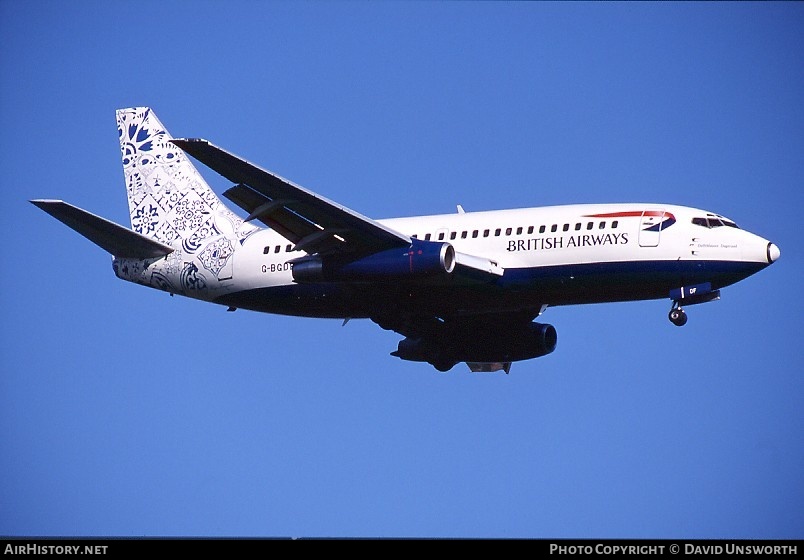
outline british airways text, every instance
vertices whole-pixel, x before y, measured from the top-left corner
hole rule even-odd
[[[611,245],[624,245],[628,243],[628,233],[618,233],[616,234],[594,234],[572,235],[567,238],[561,237],[542,237],[519,240],[509,240],[507,247],[507,252],[526,251],[538,251],[556,249],[579,247],[587,247]]]

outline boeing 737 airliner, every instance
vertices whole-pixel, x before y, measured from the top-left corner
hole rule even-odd
[[[563,206],[465,213],[460,205],[456,214],[380,220],[370,219],[250,163],[202,139],[172,139],[150,108],[133,108],[116,111],[132,230],[59,200],[30,201],[113,255],[113,270],[119,278],[169,292],[237,308],[290,315],[347,319],[367,318],[404,336],[393,355],[405,360],[427,362],[443,372],[464,361],[472,371],[509,371],[512,362],[547,355],[555,349],[558,337],[553,326],[533,321],[550,306],[663,298],[671,299],[670,321],[680,326],[688,320],[682,307],[719,299],[720,290],[757,272],[779,259],[779,247],[717,214],[681,206],[648,203]],[[185,152],[234,183],[223,195],[247,213],[245,220],[226,207],[198,173]]]

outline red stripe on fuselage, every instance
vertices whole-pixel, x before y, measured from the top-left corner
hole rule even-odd
[[[581,216],[583,217],[608,218],[623,217],[631,217],[654,216],[666,216],[674,218],[672,214],[668,212],[652,210],[647,210],[645,211],[631,211],[608,213],[588,215]]]

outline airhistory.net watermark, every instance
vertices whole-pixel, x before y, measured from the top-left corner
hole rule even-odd
[[[4,548],[3,553],[5,555],[103,555],[107,553],[108,545],[48,545],[29,543],[20,544],[16,543],[7,543]]]

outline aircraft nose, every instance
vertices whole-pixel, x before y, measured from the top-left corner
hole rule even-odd
[[[767,246],[767,257],[768,263],[772,263],[776,261],[780,256],[780,250],[776,244],[769,242]]]

